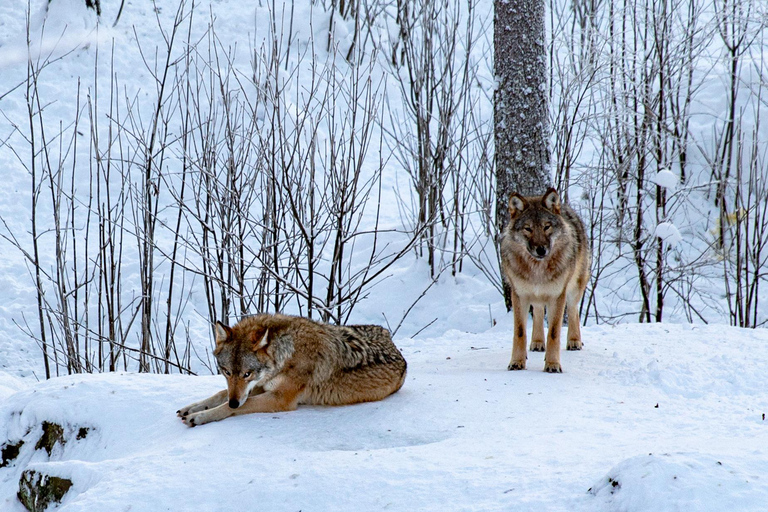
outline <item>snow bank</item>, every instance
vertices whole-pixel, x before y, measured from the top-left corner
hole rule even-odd
[[[768,472],[766,461],[743,466],[739,459],[728,457],[724,460],[705,454],[689,453],[651,454],[630,458],[617,465],[590,490],[608,510],[631,512],[656,511],[689,511],[708,512],[763,510],[768,502],[768,486],[764,480]]]
[[[18,458],[0,471],[0,510],[22,512],[16,497],[20,473],[27,468],[74,481],[59,510],[91,512],[128,509],[136,511],[177,510],[190,504],[200,510],[238,510],[248,503],[269,511],[466,510],[578,511],[651,510],[763,510],[768,491],[768,423],[761,418],[768,409],[768,332],[716,326],[639,325],[584,327],[584,351],[562,353],[563,375],[544,374],[542,353],[530,353],[527,371],[506,372],[511,346],[511,321],[504,316],[495,328],[479,335],[453,331],[439,338],[398,340],[410,367],[404,389],[381,402],[342,407],[301,407],[295,412],[244,416],[189,429],[174,416],[177,408],[223,388],[223,378],[126,374],[86,375],[60,378],[23,388],[6,398],[0,406],[0,443],[25,441]],[[45,421],[60,424],[65,442],[54,444],[51,454],[35,447]],[[88,428],[86,437],[77,439],[81,428]]]

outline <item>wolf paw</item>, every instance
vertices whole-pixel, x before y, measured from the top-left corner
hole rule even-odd
[[[543,340],[533,340],[531,342],[529,350],[533,352],[544,352],[545,350],[545,344]]]
[[[544,371],[544,372],[551,373],[562,373],[562,369],[560,363],[558,362],[545,362]]]
[[[211,421],[206,418],[204,414],[197,412],[199,413],[190,413],[186,415],[181,418],[183,423],[189,427],[193,427],[207,423]]]
[[[508,370],[512,371],[513,370],[524,370],[526,366],[526,365],[525,361],[511,361],[508,366]]]
[[[193,427],[195,426],[222,420],[232,415],[232,410],[225,403],[225,405],[212,408],[207,408],[204,410],[197,412],[191,412],[185,416],[182,416],[182,421],[188,426]]]
[[[202,405],[195,403],[196,404],[191,404],[175,412],[179,418],[183,418],[193,413],[206,410],[210,407]]]
[[[567,345],[567,350],[581,350],[583,345],[582,344],[581,340],[568,340]]]

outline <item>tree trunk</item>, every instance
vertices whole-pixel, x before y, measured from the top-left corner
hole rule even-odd
[[[544,0],[495,0],[494,33],[494,69],[496,80],[496,90],[494,96],[495,161],[496,175],[496,221],[499,234],[503,230],[508,219],[508,200],[510,193],[516,191],[524,195],[541,195],[551,183],[549,164],[548,123],[548,109],[546,79],[545,10]],[[505,300],[509,311],[510,303],[508,285],[504,282]]]

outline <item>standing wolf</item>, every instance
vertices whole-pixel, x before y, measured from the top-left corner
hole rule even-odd
[[[568,350],[578,350],[582,348],[580,329],[579,304],[590,276],[591,257],[583,223],[569,206],[562,204],[556,190],[550,187],[543,196],[527,197],[514,193],[510,196],[509,205],[510,220],[503,233],[500,249],[502,272],[511,289],[511,296],[514,315],[514,341],[509,370],[521,370],[526,368],[526,324],[529,308],[533,305],[533,328],[530,351],[544,351],[544,307],[547,307],[548,323],[544,372],[562,373],[560,362],[560,336],[565,306],[568,305]]]
[[[341,405],[380,400],[399,390],[405,380],[406,362],[392,341],[389,331],[376,325],[334,326],[294,316],[262,314],[244,319],[232,327],[216,322],[216,346],[214,353],[221,373],[226,377],[228,389],[179,410],[177,414],[187,426],[194,426],[220,420],[230,416],[259,412],[273,412],[293,410],[300,404],[325,405]]]

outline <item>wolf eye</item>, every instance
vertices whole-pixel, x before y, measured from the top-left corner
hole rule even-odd
[[[231,376],[231,372],[228,370],[224,368],[220,368],[221,372],[227,376]]]
[[[250,372],[246,372],[243,374],[243,378],[247,378],[251,376],[252,372],[248,371]]]
[[[531,227],[527,226],[525,228],[524,226],[524,231],[528,233],[532,233],[532,231],[533,231]]]
[[[546,231],[550,230],[552,226],[550,225],[552,224],[546,224],[544,227],[544,231]]]

